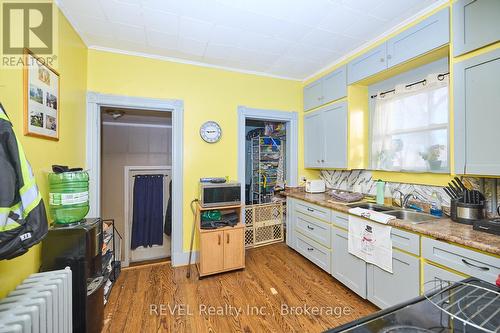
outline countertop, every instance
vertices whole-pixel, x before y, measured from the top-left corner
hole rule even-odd
[[[473,230],[472,226],[453,222],[449,217],[437,220],[431,220],[427,222],[422,222],[414,224],[398,219],[391,220],[388,225],[413,232],[432,237],[436,239],[454,243],[462,245],[496,255],[500,255],[500,236]],[[296,188],[292,189],[287,189],[281,193],[282,195],[306,201],[314,204],[348,214],[349,207],[343,204],[328,202],[331,197],[326,193],[317,193],[319,194],[306,193],[303,188]]]

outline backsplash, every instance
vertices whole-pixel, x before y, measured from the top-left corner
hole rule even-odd
[[[370,195],[376,195],[376,181],[372,177],[370,170],[353,170],[349,171],[335,170],[321,170],[320,177],[325,180],[327,187],[334,189],[339,189],[359,192]],[[418,201],[426,203],[430,203],[432,199],[432,195],[435,191],[441,199],[443,206],[450,206],[450,199],[444,191],[442,187],[434,186],[401,183],[387,182],[386,186],[391,194],[391,197],[397,189],[405,194],[412,192],[418,197]],[[493,196],[492,186],[494,181],[493,179],[484,179],[484,193],[489,203],[491,204]],[[481,178],[466,177],[465,181],[468,181],[474,188],[479,190],[481,186]],[[500,182],[497,182],[497,198],[496,202],[498,202],[498,193],[500,193]],[[490,210],[488,206],[488,211],[496,211]]]

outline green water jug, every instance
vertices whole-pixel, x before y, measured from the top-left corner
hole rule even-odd
[[[81,221],[87,214],[89,210],[89,176],[87,172],[83,171],[78,172],[52,173],[48,174],[49,188],[49,205],[50,213],[54,223],[63,224],[68,224]]]

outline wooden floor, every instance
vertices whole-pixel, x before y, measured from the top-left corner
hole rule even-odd
[[[282,243],[249,250],[246,255],[246,269],[205,278],[199,281],[195,266],[191,278],[186,278],[187,267],[173,268],[168,264],[162,263],[123,270],[113,289],[108,304],[105,309],[105,323],[103,332],[291,332],[320,332],[369,314],[376,310],[374,306],[357,296],[333,278],[297,253]]]

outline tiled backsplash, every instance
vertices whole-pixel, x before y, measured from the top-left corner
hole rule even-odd
[[[369,170],[353,170],[349,171],[335,170],[321,170],[320,177],[326,181],[326,185],[330,188],[361,192],[365,194],[376,195],[376,179],[374,180]],[[393,195],[397,189],[405,194],[413,192],[417,196],[419,201],[426,203],[430,203],[432,199],[432,195],[435,191],[441,199],[443,206],[450,206],[450,200],[448,196],[444,191],[442,187],[413,184],[387,182],[386,185],[387,188],[386,193]],[[493,193],[492,186],[494,183],[494,179],[484,179],[484,191],[489,203],[492,202]],[[481,186],[479,178],[466,177],[475,189],[480,189]],[[500,180],[497,183],[497,195],[500,191]],[[498,202],[498,194],[496,202]]]

